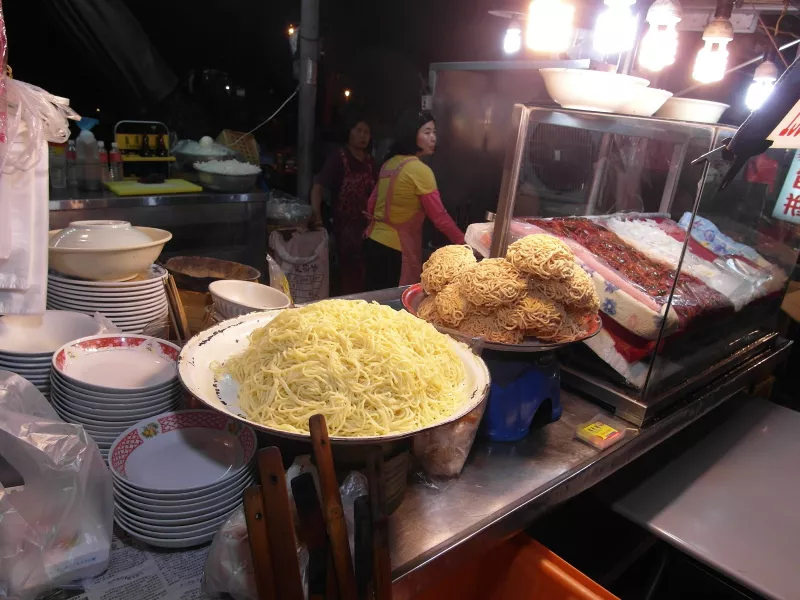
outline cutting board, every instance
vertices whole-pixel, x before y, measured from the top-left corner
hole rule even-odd
[[[202,187],[181,179],[166,179],[164,183],[152,184],[140,183],[134,180],[117,182],[104,182],[104,185],[112,192],[120,196],[141,196],[161,194],[186,193],[202,192]]]

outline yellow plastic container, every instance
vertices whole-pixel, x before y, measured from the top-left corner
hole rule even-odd
[[[455,573],[414,597],[414,600],[604,600],[619,599],[549,550],[525,534],[519,534],[491,550],[485,555],[467,565],[460,566]]]

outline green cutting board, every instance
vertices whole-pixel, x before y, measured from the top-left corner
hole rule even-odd
[[[181,179],[167,179],[162,183],[150,184],[140,183],[134,180],[117,182],[104,182],[104,185],[112,192],[120,196],[142,196],[162,194],[194,193],[202,191],[202,187]]]

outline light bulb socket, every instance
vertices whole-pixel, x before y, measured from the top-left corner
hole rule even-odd
[[[717,15],[705,29],[702,36],[703,40],[718,41],[731,41],[734,37],[734,30],[729,18]]]
[[[650,7],[647,13],[647,19],[648,23],[660,25],[664,25],[681,22],[682,16],[682,8],[679,0],[656,0]]]
[[[732,15],[733,8],[735,3],[734,0],[717,0],[716,8],[714,15],[715,19],[718,18],[723,18],[729,21]]]
[[[762,79],[775,81],[778,77],[778,69],[774,62],[765,59],[756,69],[754,75],[754,80]]]

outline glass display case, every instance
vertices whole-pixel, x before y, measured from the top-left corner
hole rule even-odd
[[[601,301],[602,332],[582,344],[572,345],[562,359],[562,379],[617,407],[618,414],[640,423],[669,403],[718,378],[777,342],[776,326],[781,302],[798,257],[798,227],[800,220],[800,171],[793,151],[771,150],[750,160],[726,190],[718,192],[718,183],[728,166],[718,158],[694,166],[690,163],[735,133],[735,127],[515,105],[495,223],[471,225],[467,240],[491,256],[503,256],[509,243],[529,233],[548,232],[568,241],[582,267],[591,275]]]

